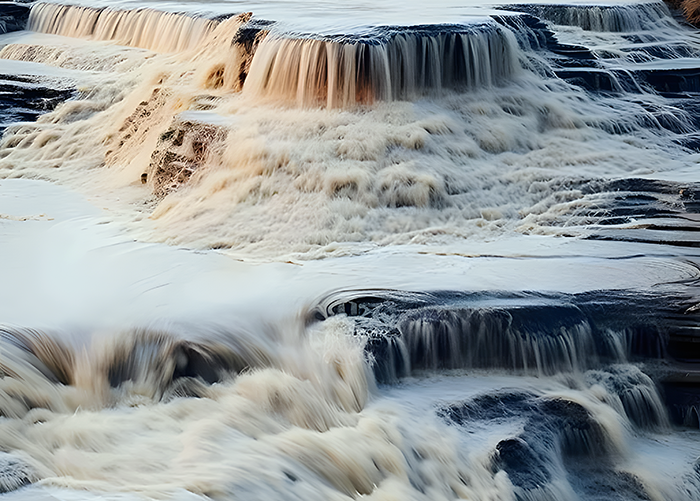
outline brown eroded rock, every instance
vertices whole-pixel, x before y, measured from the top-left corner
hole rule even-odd
[[[149,135],[157,124],[166,122],[168,116],[172,116],[172,110],[166,105],[171,97],[171,91],[157,85],[151,92],[150,96],[137,104],[130,115],[126,117],[117,131],[108,137],[105,143],[107,148],[105,155],[105,163],[109,166],[129,163],[138,153]]]
[[[224,128],[212,124],[176,119],[165,133],[161,134],[157,145],[151,156],[151,161],[147,172],[142,175],[142,180],[150,184],[156,196],[162,197],[188,182],[194,172],[202,165],[207,162],[214,146],[223,142],[227,133]]]
[[[700,27],[700,0],[665,0],[669,6],[680,11],[688,22],[696,27]]]

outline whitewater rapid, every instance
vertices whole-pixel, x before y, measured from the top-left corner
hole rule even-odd
[[[313,2],[105,2],[82,5],[40,2],[18,7],[27,28],[0,35],[0,383],[0,487],[14,500],[406,499],[695,501],[700,498],[699,239],[700,189],[697,184],[700,37],[661,1],[487,5],[443,0],[434,5]]]

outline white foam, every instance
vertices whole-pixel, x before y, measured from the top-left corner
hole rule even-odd
[[[300,100],[298,78],[292,99],[236,90],[247,55],[230,43],[246,16],[224,22],[198,43],[163,47],[150,31],[148,43],[104,36],[114,41],[179,53],[167,54],[57,36],[13,35],[1,54],[55,67],[5,60],[7,69],[64,78],[81,68],[80,95],[33,123],[10,128],[0,148],[0,323],[43,330],[75,356],[71,385],[54,384],[28,363],[26,350],[8,334],[3,364],[17,376],[0,378],[0,401],[18,417],[0,419],[0,448],[25,456],[43,477],[42,485],[8,495],[8,499],[131,501],[137,497],[190,501],[213,498],[328,499],[514,499],[514,489],[504,472],[493,473],[491,458],[497,443],[523,432],[522,418],[464,430],[438,419],[434,407],[515,386],[579,404],[603,430],[612,470],[631,471],[660,499],[678,499],[697,448],[685,448],[683,437],[662,438],[632,428],[620,405],[601,385],[590,387],[578,373],[529,379],[501,373],[455,372],[411,378],[392,388],[375,388],[352,319],[341,316],[310,325],[305,315],[318,299],[337,289],[581,292],[611,289],[658,290],[697,279],[693,247],[586,240],[597,201],[580,190],[584,181],[636,177],[695,181],[698,157],[672,143],[673,133],[646,128],[653,118],[643,105],[663,102],[658,96],[645,96],[642,105],[624,96],[594,97],[535,69],[537,57],[510,45],[508,78],[490,80],[491,65],[481,67],[483,79],[463,93],[431,84],[410,95],[379,94],[380,102],[321,98],[325,108],[306,99],[320,88],[313,80],[329,68],[309,57]],[[163,392],[143,370],[161,362],[151,345],[142,346],[140,376],[122,381],[110,358],[143,330],[164,331],[178,340],[215,344],[222,339],[252,354],[256,363],[233,379],[197,387],[199,399]],[[260,8],[257,17],[290,12],[306,26],[355,26],[385,17],[395,24],[417,19],[481,22],[487,10],[440,1],[431,17],[423,5],[334,3],[331,10],[316,2],[213,3],[159,3],[159,9],[198,11]],[[152,155],[187,120],[220,128],[186,184],[157,200],[151,195]],[[268,58],[252,68],[264,75],[281,55],[341,47],[316,40],[295,43],[270,37]],[[171,155],[194,156],[195,144],[182,144]],[[109,1],[112,8],[147,4]],[[486,63],[480,55],[469,64]]]

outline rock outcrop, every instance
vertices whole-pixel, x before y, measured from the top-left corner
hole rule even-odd
[[[160,136],[156,149],[152,153],[150,165],[148,171],[142,175],[142,181],[151,185],[153,192],[157,197],[161,197],[187,183],[197,168],[206,163],[213,145],[222,143],[226,136],[226,128],[207,123],[176,119],[167,131]]]
[[[4,34],[10,32],[24,30],[26,27],[29,15],[30,7],[27,5],[10,2],[0,2],[0,34]]]

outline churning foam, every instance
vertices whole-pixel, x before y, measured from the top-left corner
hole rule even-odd
[[[19,237],[7,254],[25,258],[5,294],[30,291],[31,303],[13,317],[36,322],[34,311],[101,325],[94,317],[111,312],[109,332],[0,328],[0,447],[27,462],[43,485],[171,499],[184,490],[201,499],[257,498],[338,500],[575,499],[574,481],[595,492],[595,481],[649,499],[691,499],[696,492],[692,459],[666,484],[644,471],[650,463],[634,462],[630,444],[661,441],[669,425],[652,380],[626,361],[622,337],[610,336],[612,366],[602,366],[590,324],[556,325],[552,339],[521,338],[504,313],[496,338],[477,314],[454,319],[469,321],[499,365],[473,359],[478,343],[443,364],[433,337],[436,332],[454,348],[462,331],[405,317],[406,350],[424,351],[424,364],[407,364],[400,387],[376,387],[367,337],[358,320],[341,315],[316,322],[300,304],[309,299],[305,277],[362,286],[369,282],[491,287],[585,287],[652,284],[697,278],[697,268],[654,255],[598,263],[560,259],[547,239],[542,260],[502,259],[504,253],[521,257],[519,233],[584,235],[597,220],[598,200],[584,189],[591,180],[639,176],[682,168],[691,171],[698,159],[673,141],[694,128],[690,115],[673,111],[657,94],[613,92],[597,96],[559,79],[542,51],[522,43],[527,37],[493,21],[444,26],[378,29],[365,38],[285,35],[244,15],[218,20],[141,10],[128,11],[36,4],[31,21],[35,30],[90,39],[90,44],[70,44],[57,37],[37,43],[31,36],[3,48],[0,56],[92,72],[76,84],[74,97],[35,122],[11,126],[0,143],[0,176],[55,180],[84,191],[131,230],[127,236],[204,248],[229,248],[248,258],[315,257],[361,252],[379,246],[419,244],[438,255],[443,245],[458,242],[462,254],[441,260],[408,259],[385,263],[349,260],[329,274],[324,262],[302,263],[307,275],[281,273],[282,262],[270,265],[281,286],[266,295],[265,275],[229,273],[230,260],[213,253],[186,254],[204,260],[187,267],[175,249],[138,252],[118,238],[104,238],[82,252],[80,221],[61,221],[45,233],[35,232],[36,258]],[[528,490],[516,467],[536,462],[550,481]],[[468,257],[476,242],[501,253],[479,270]],[[503,375],[503,366],[539,374],[539,379]],[[666,110],[676,121],[672,131],[658,117]],[[562,23],[599,26],[568,14]],[[445,367],[451,372],[423,377],[419,371]],[[19,224],[45,222],[7,219],[22,238]],[[632,246],[605,255],[630,258]],[[299,314],[277,314],[291,303]],[[509,236],[503,247],[486,245]]]
[[[580,90],[535,69],[541,66],[537,55],[519,48],[511,31],[494,23],[379,31],[375,39],[291,38],[249,25],[245,14],[222,22],[162,13],[174,33],[166,38],[176,45],[158,48],[146,39],[158,31],[148,27],[162,15],[151,11],[111,11],[38,4],[33,10],[33,25],[48,30],[166,50],[189,48],[175,54],[122,53],[122,61],[107,64],[105,77],[36,123],[12,127],[4,137],[0,165],[6,175],[61,179],[89,189],[112,190],[129,185],[134,197],[145,197],[141,181],[157,193],[151,226],[140,224],[143,237],[204,248],[231,248],[258,255],[287,254],[327,255],[323,249],[337,242],[368,242],[373,245],[446,241],[456,238],[489,238],[508,232],[558,233],[552,223],[571,211],[585,210],[587,204],[576,184],[594,176],[623,176],[677,168],[691,160],[668,140],[671,133],[654,126],[656,107],[626,99],[593,99]],[[37,47],[20,44],[4,47],[1,56],[73,67],[96,49],[71,46]],[[208,125],[204,114],[201,127],[178,117],[184,111],[203,111],[223,117]],[[123,17],[132,34],[120,35],[117,27],[97,32],[112,16]],[[64,32],[60,19],[73,19]]]

